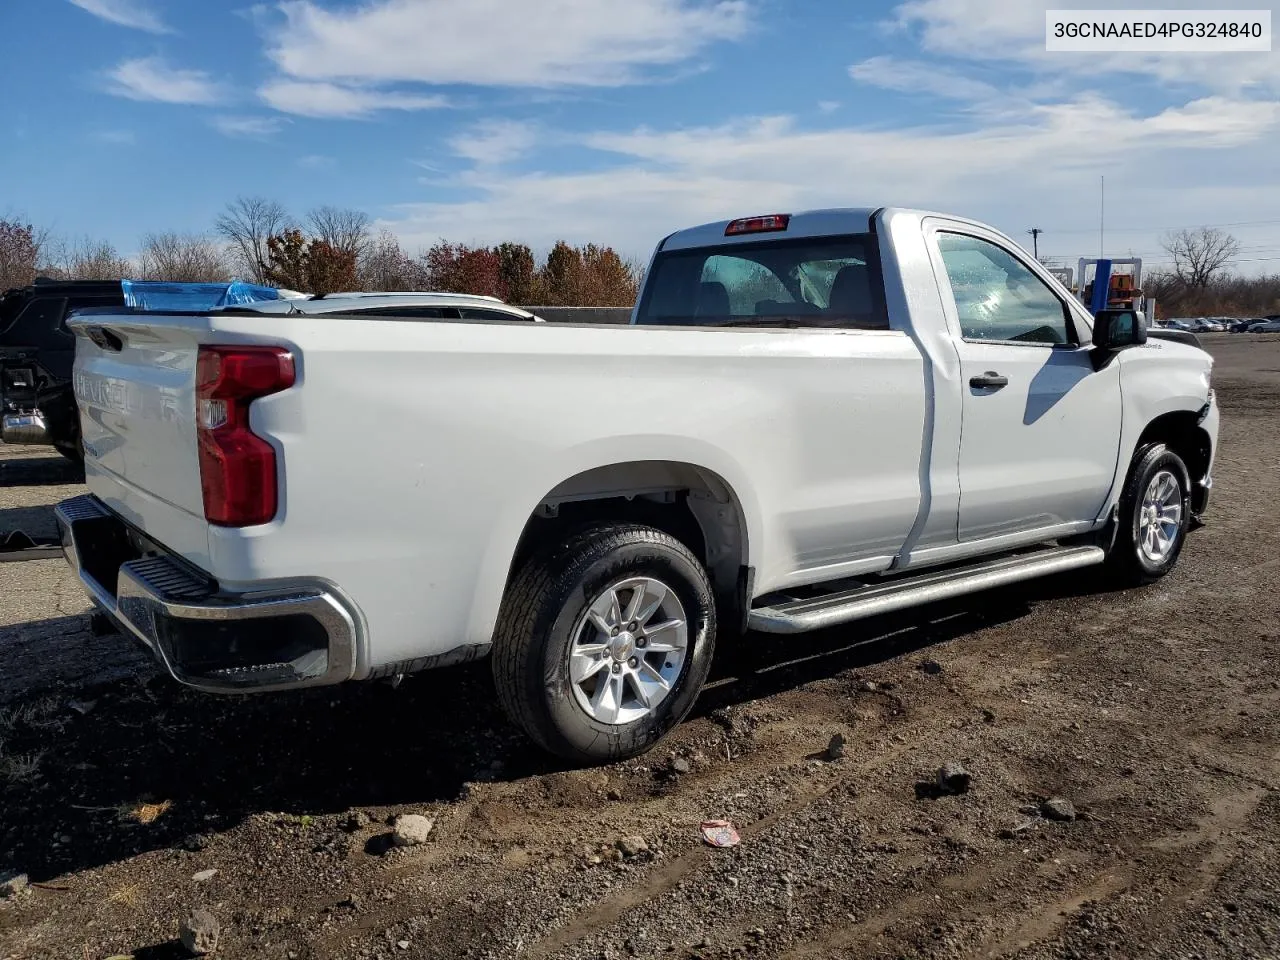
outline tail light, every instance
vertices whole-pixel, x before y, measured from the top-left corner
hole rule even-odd
[[[288,389],[295,381],[294,357],[285,349],[276,347],[201,346],[198,353],[196,382],[198,447],[205,518],[212,524],[224,526],[247,526],[269,522],[276,515],[278,500],[275,448],[249,429],[249,409],[253,400]]]
[[[724,236],[730,236],[754,233],[786,231],[789,225],[790,214],[775,214],[732,220],[726,227]]]

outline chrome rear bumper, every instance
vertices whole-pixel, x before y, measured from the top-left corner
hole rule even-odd
[[[133,530],[91,495],[60,502],[55,510],[65,557],[96,604],[125,632],[139,639],[178,682],[211,693],[235,693],[292,689],[336,683],[352,676],[356,645],[356,621],[346,605],[327,584],[292,585],[284,589],[247,593],[227,593],[211,578],[191,568]]]

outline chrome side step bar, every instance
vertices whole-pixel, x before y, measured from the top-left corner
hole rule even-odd
[[[941,571],[930,571],[884,583],[875,583],[816,597],[781,601],[775,604],[751,609],[748,620],[749,629],[775,634],[795,634],[815,630],[1005,585],[1101,563],[1106,558],[1102,548],[1094,546],[1048,548],[1032,553],[998,559]]]

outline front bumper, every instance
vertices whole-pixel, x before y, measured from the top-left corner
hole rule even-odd
[[[124,523],[93,496],[82,496],[61,502],[55,510],[65,557],[98,607],[124,632],[140,640],[177,681],[210,693],[235,693],[292,689],[336,683],[352,676],[356,644],[356,625],[352,614],[331,588],[323,584],[306,584],[249,593],[227,593],[211,578],[182,562]]]

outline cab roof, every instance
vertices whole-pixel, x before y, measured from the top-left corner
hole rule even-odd
[[[665,251],[732,244],[862,233],[869,231],[872,217],[883,208],[829,208],[785,214],[789,219],[785,230],[726,235],[726,229],[739,218],[718,221],[684,229],[670,235],[660,244],[659,249]],[[749,215],[746,219],[762,216],[769,217],[769,213]]]

